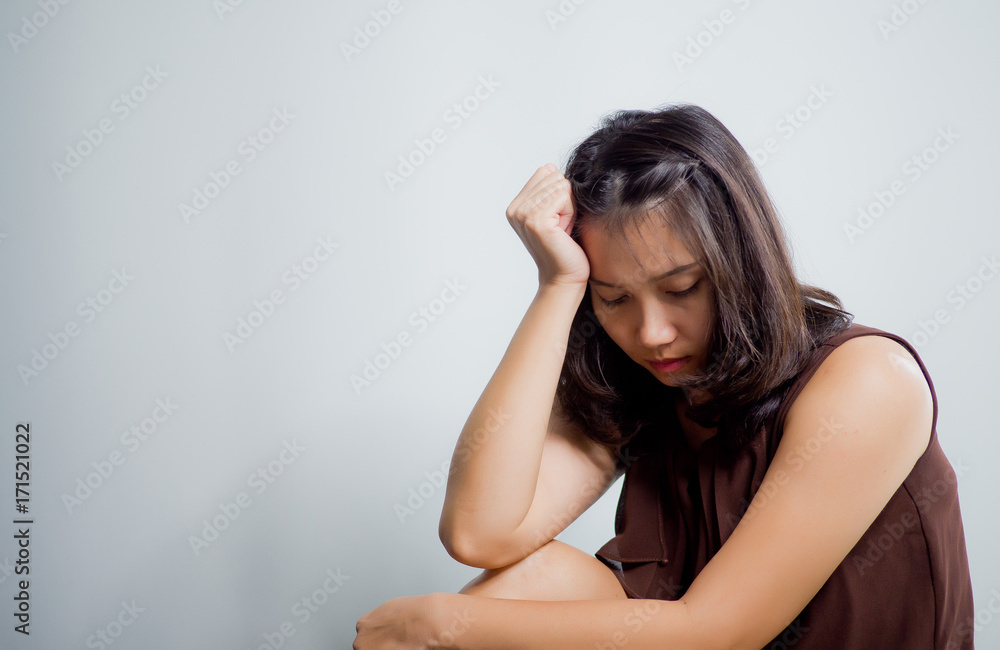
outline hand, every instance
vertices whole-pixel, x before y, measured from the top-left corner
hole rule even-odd
[[[508,220],[526,247],[538,266],[540,284],[586,284],[591,269],[584,250],[570,236],[575,216],[569,180],[552,164],[548,163],[538,169],[507,208],[506,213]]]
[[[356,626],[357,636],[352,646],[353,650],[425,650],[442,647],[436,627],[437,613],[439,606],[438,594],[394,598],[365,614],[358,620]]]

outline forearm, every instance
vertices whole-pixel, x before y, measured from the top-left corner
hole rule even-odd
[[[442,537],[459,538],[474,535],[483,540],[500,539],[514,532],[526,514],[533,500],[546,432],[573,317],[585,291],[585,286],[541,286],[513,336],[505,354],[472,411],[460,435],[453,455],[441,520]]]
[[[538,601],[489,598],[462,594],[439,593],[435,616],[439,647],[451,650],[614,650],[625,647],[635,650],[678,650],[715,648],[721,646],[706,625],[696,625],[683,601],[644,599],[616,600]]]

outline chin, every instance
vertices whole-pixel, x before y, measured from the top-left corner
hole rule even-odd
[[[678,387],[671,377],[662,377],[658,375],[655,371],[647,369],[652,376],[660,383],[666,386],[671,387],[677,388]]]

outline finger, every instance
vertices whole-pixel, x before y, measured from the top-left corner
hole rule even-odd
[[[553,211],[557,217],[561,217],[573,214],[572,196],[568,183],[565,178],[560,175],[553,174],[541,182],[534,197],[535,204],[540,208]]]
[[[557,171],[552,163],[547,163],[535,171],[512,201],[513,204],[530,195],[544,179]]]

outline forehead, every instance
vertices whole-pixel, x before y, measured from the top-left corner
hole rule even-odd
[[[600,226],[582,229],[580,236],[581,245],[590,261],[592,276],[607,282],[618,283],[641,282],[675,267],[695,263],[696,259],[662,219],[654,216],[640,221],[633,226],[627,227],[624,234],[610,233]]]

